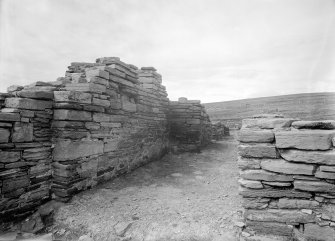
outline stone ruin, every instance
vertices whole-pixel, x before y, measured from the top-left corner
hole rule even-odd
[[[261,115],[254,118],[244,119],[242,123],[242,128],[239,133],[238,164],[240,170],[240,193],[243,198],[245,225],[244,233],[246,237],[252,234],[269,234],[283,237],[288,240],[310,241],[314,240],[331,241],[335,240],[335,125],[335,121],[299,121],[281,116]]]
[[[162,84],[162,76],[152,67],[143,67],[139,69],[133,65],[127,64],[114,57],[96,59],[96,63],[71,63],[65,75],[52,82],[39,82],[26,86],[13,86],[8,88],[8,93],[0,95],[0,224],[0,230],[5,228],[4,223],[21,219],[33,213],[41,205],[52,199],[60,201],[67,201],[77,192],[93,187],[99,183],[104,182],[146,163],[161,157],[175,145],[181,146],[180,150],[198,149],[210,142],[210,121],[200,101],[188,101],[182,98],[177,102],[169,101],[165,88]]]
[[[229,128],[226,126],[220,121],[215,121],[217,122],[212,122],[212,128],[211,126],[212,132],[212,139],[216,141],[223,140],[225,136],[229,136],[230,134]]]

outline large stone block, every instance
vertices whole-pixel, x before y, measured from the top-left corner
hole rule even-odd
[[[262,169],[263,169],[274,172],[288,174],[296,174],[309,175],[313,175],[315,171],[316,167],[312,165],[298,163],[294,163],[286,161],[282,159],[267,159],[261,161],[261,165]]]
[[[304,236],[307,240],[334,241],[335,239],[335,229],[332,227],[320,227],[319,225],[309,223],[311,224],[305,224],[304,229]]]
[[[312,192],[322,192],[331,193],[335,193],[335,185],[333,184],[321,181],[311,181],[299,180],[295,180],[294,183],[294,188],[298,190],[300,190]]]
[[[249,209],[247,210],[246,210],[244,215],[246,219],[254,221],[267,222],[276,222],[289,224],[302,223],[311,223],[315,221],[315,216],[311,214],[309,214],[296,210],[287,210],[275,209],[259,210],[255,210]]]
[[[292,123],[292,127],[299,129],[335,129],[335,121],[333,120],[322,120],[318,121],[296,121]]]
[[[85,111],[69,110],[61,109],[58,109],[54,110],[54,119],[57,120],[70,120],[87,121],[91,121],[92,119],[92,113]]]
[[[243,119],[242,122],[242,128],[252,128],[271,129],[275,129],[279,128],[290,127],[292,122],[294,121],[294,119],[282,118],[254,118],[252,119]]]
[[[255,189],[262,189],[263,187],[262,183],[260,181],[248,180],[243,179],[239,179],[238,181],[240,185],[241,185],[248,188]]]
[[[53,102],[51,101],[38,100],[34,99],[22,98],[7,98],[5,102],[5,106],[8,108],[26,109],[31,110],[40,110],[51,109],[52,107]]]
[[[307,163],[314,164],[335,165],[335,150],[323,151],[306,151],[290,149],[288,150],[280,150],[280,154],[285,160],[289,161]]]
[[[329,150],[332,146],[332,139],[335,134],[335,130],[301,130],[297,131],[279,131],[275,132],[276,144],[277,148],[292,148],[308,150]]]
[[[52,100],[54,96],[53,93],[53,91],[47,91],[25,90],[21,90],[23,91],[19,91],[17,94],[19,97],[35,99],[39,99]]]
[[[238,156],[237,162],[238,168],[242,170],[251,169],[260,169],[260,163],[261,159],[249,158],[245,158]]]
[[[248,144],[240,144],[238,147],[238,152],[240,156],[245,157],[265,158],[277,158],[279,155],[277,151],[275,146],[270,144],[252,144],[254,145]]]
[[[33,124],[31,123],[26,123],[16,122],[14,126],[14,130],[12,136],[12,142],[29,142],[33,141]]]
[[[92,95],[88,93],[76,91],[55,91],[54,94],[54,98],[55,102],[73,102],[80,103],[91,104],[92,100]]]
[[[92,77],[100,77],[107,80],[109,79],[109,73],[106,71],[98,69],[88,69],[85,71],[86,77],[89,81]]]
[[[11,192],[18,189],[26,187],[29,185],[29,179],[27,175],[24,176],[18,177],[17,177],[9,179],[6,179],[3,181],[2,190],[3,193]]]
[[[273,181],[271,182],[277,181],[288,182],[293,181],[293,176],[278,174],[273,172],[269,172],[264,170],[246,170],[240,172],[240,176],[245,179],[254,180],[269,181]]]
[[[293,227],[294,226],[281,223],[273,222],[267,222],[251,221],[247,220],[246,222],[246,226],[254,231],[258,232],[256,233],[267,234],[283,236],[291,236],[293,229]]]
[[[9,138],[10,134],[10,131],[8,129],[4,129],[0,128],[0,143],[8,143]]]
[[[319,170],[315,173],[315,177],[317,177],[323,179],[335,179],[335,172],[324,172]]]
[[[77,141],[63,140],[56,143],[55,142],[55,147],[53,152],[53,156],[55,161],[60,161],[73,160],[79,158],[103,153],[104,143],[101,141],[88,141],[90,140],[82,141]]]
[[[241,142],[249,142],[266,143],[270,143],[274,141],[274,133],[270,130],[260,130],[243,128],[239,131],[238,136],[238,140]]]

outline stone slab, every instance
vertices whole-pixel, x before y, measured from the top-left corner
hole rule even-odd
[[[294,163],[286,161],[282,159],[266,159],[261,161],[261,165],[262,169],[274,172],[288,174],[296,174],[309,175],[313,175],[315,171],[316,167],[312,165],[298,163]]]
[[[248,188],[255,189],[262,189],[263,187],[262,183],[260,181],[248,180],[243,179],[239,179],[238,181],[240,185],[241,185]]]
[[[315,177],[323,179],[330,179],[335,180],[335,172],[324,172],[319,170],[315,173]]]
[[[280,153],[281,157],[288,161],[314,164],[335,165],[335,150],[323,151],[306,151],[290,149],[291,150],[280,150]]]
[[[40,110],[51,109],[52,107],[53,102],[51,101],[38,100],[34,99],[22,98],[7,98],[5,102],[5,106],[8,108],[26,109],[31,110]]]
[[[307,150],[326,150],[331,149],[332,145],[332,139],[335,134],[335,130],[300,130],[298,131],[279,131],[275,132],[276,144],[277,148],[293,148]]]
[[[243,157],[260,158],[276,158],[280,155],[279,154],[277,151],[275,146],[270,144],[252,144],[254,145],[248,144],[240,144],[238,147],[238,151],[239,155]]]
[[[327,129],[332,130],[330,129],[335,129],[335,121],[333,120],[321,120],[319,121],[296,121],[292,123],[292,127],[299,129]]]
[[[335,193],[335,185],[333,184],[321,181],[309,181],[299,180],[295,180],[294,183],[294,188],[298,190],[300,190],[312,192],[322,192],[331,193]]]
[[[281,128],[290,127],[292,122],[296,120],[295,119],[283,118],[255,118],[253,119],[243,119],[242,122],[242,128],[252,128],[271,129],[276,129]]]
[[[0,112],[0,121],[11,122],[20,121],[20,114],[18,113],[8,113]]]
[[[18,151],[0,151],[0,163],[10,163],[19,161],[20,157],[20,152]]]
[[[246,222],[246,226],[256,232],[262,234],[267,234],[283,236],[291,236],[293,229],[292,225],[285,224],[276,222],[267,222],[251,221],[247,220]]]
[[[33,124],[31,123],[26,123],[16,122],[14,126],[14,130],[12,136],[12,142],[32,142],[33,140]]]
[[[334,176],[335,174],[335,166],[320,166],[320,171],[327,172],[334,172]]]
[[[252,180],[271,181],[277,181],[288,182],[293,181],[293,176],[287,175],[278,174],[273,172],[271,172],[264,170],[245,170],[240,172],[240,176],[245,179]]]
[[[241,142],[250,143],[248,142],[265,143],[270,143],[274,141],[274,133],[270,130],[261,130],[253,129],[243,128],[239,131],[238,136],[238,140]]]
[[[92,95],[89,93],[82,92],[78,91],[55,91],[54,94],[54,98],[55,102],[73,102],[78,103],[91,104],[92,100]]]
[[[281,189],[273,188],[255,189],[241,188],[240,186],[239,190],[239,194],[243,196],[244,197],[248,197],[255,198],[259,197],[276,198],[284,197],[291,198],[311,198],[312,196],[311,194],[307,192],[303,192],[291,189]]]
[[[308,240],[315,240],[330,241],[334,241],[335,239],[335,229],[331,227],[321,227],[316,224],[305,224],[304,229],[304,237]]]
[[[243,170],[250,169],[260,169],[260,163],[261,159],[251,158],[244,158],[240,156],[238,156],[237,159],[237,164],[239,168],[239,169]]]
[[[54,111],[54,120],[70,120],[87,121],[91,121],[92,119],[92,112],[73,110],[57,109],[55,110]]]
[[[246,219],[254,221],[267,222],[275,222],[291,224],[300,223],[310,223],[315,221],[315,216],[311,214],[309,214],[296,210],[271,209],[263,210],[255,210],[249,209],[245,211],[244,215]]]
[[[101,141],[77,141],[63,140],[56,143],[55,142],[55,147],[53,152],[53,156],[55,161],[60,161],[73,160],[79,158],[103,153],[104,143]]]
[[[320,206],[318,202],[317,201],[300,199],[296,199],[280,198],[275,206],[281,209],[314,209]]]
[[[26,98],[37,99],[52,100],[54,98],[53,91],[41,91],[27,90],[23,90],[21,91],[20,91],[16,94],[20,97]]]

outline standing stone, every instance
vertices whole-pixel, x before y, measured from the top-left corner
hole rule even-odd
[[[332,139],[335,134],[335,130],[301,130],[297,131],[281,131],[275,132],[276,144],[277,148],[294,148],[306,150],[329,150],[332,146]]]

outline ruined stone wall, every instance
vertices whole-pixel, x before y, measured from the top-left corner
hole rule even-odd
[[[170,101],[169,108],[169,113],[168,118],[170,126],[170,138],[172,141],[171,145],[173,150],[178,151],[197,151],[203,146],[207,145],[211,140],[211,124],[208,116],[203,105],[202,106],[199,100],[188,100],[182,96],[178,101]]]
[[[240,178],[239,182],[241,186],[240,193],[243,197],[244,214],[246,227],[245,231],[251,233],[255,232],[290,237],[294,236],[299,240],[320,240],[333,241],[335,236],[335,138],[335,121],[301,121],[268,115],[269,116],[258,116],[258,118],[244,119],[242,127],[239,133],[238,162],[240,170]]]
[[[53,114],[52,108],[53,100],[52,86],[45,86],[40,82],[27,87],[23,89],[23,87],[11,88],[9,93],[0,95],[0,202],[0,223],[30,214],[34,209],[44,202],[50,199],[51,171],[51,164],[52,160],[51,155],[52,148],[50,126]]]
[[[55,147],[53,153],[53,180],[52,191],[59,200],[66,200],[80,190],[84,190],[118,175],[129,171],[152,160],[160,158],[168,149],[168,129],[166,116],[168,105],[167,95],[165,89],[161,84],[161,77],[154,68],[143,68],[139,70],[134,66],[125,64],[117,58],[100,58],[95,64],[83,63],[72,63],[67,72],[65,78],[68,82],[63,90],[54,92],[55,100],[54,119],[52,125],[54,132],[53,140]]]
[[[229,136],[230,135],[229,128],[225,126],[222,122],[218,121],[216,122],[212,122],[212,139],[217,141],[222,140],[225,136]]]

